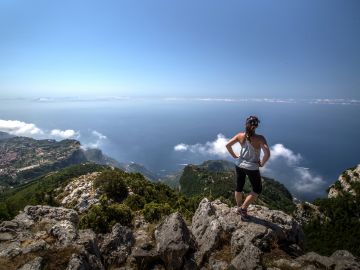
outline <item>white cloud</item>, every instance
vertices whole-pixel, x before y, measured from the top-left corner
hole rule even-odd
[[[70,129],[66,130],[53,129],[52,131],[51,129],[50,136],[51,136],[55,138],[61,139],[78,138],[80,137],[79,133],[74,131]]]
[[[184,152],[189,151],[192,153],[200,154],[206,156],[215,156],[223,158],[225,158],[229,156],[229,154],[225,146],[228,141],[228,139],[222,134],[218,134],[216,140],[207,142],[204,144],[196,143],[198,144],[189,145],[182,143],[179,144],[174,147],[174,150],[180,152]],[[234,149],[235,151],[239,151],[240,147],[235,147],[239,149]]]
[[[294,189],[301,193],[317,192],[318,193],[322,191],[320,189],[324,188],[326,183],[325,182],[320,176],[315,176],[306,168],[301,167],[297,167],[296,169],[295,167],[295,171],[298,175],[298,180],[294,182]]]
[[[100,139],[100,140],[107,139],[107,137],[99,132],[95,130],[94,131],[93,129],[92,134]]]
[[[32,123],[28,123],[16,120],[0,120],[0,131],[6,132],[13,135],[20,136],[31,137],[39,139],[44,138],[60,139],[79,138],[80,136],[79,132],[69,129],[66,130],[54,129],[50,131],[45,130],[38,127]]]
[[[107,136],[106,136],[99,132],[95,130],[94,130],[91,132],[92,138],[90,138],[90,142],[84,143],[83,146],[84,149],[93,148],[100,148],[105,140],[107,139]]]
[[[326,187],[326,183],[321,176],[317,175],[307,167],[300,166],[303,159],[300,153],[296,153],[282,144],[276,144],[270,147],[271,157],[266,165],[262,170],[264,174],[274,178],[284,184],[292,193],[300,198],[310,199],[323,194]]]
[[[201,101],[208,102],[236,102],[241,103],[243,102],[270,103],[295,104],[294,103],[307,104],[311,104],[318,105],[316,104],[337,105],[360,105],[360,100],[356,99],[326,99],[328,98],[320,99],[299,99],[287,98],[283,99],[277,98],[225,98],[215,98],[209,97],[195,98],[173,97],[166,97],[162,100],[173,101],[198,101],[203,102]]]
[[[34,124],[30,123],[26,123],[21,121],[15,120],[1,120],[0,118],[0,130],[7,133],[18,136],[28,136],[30,137],[43,135],[44,133],[43,131]]]
[[[182,143],[177,145],[174,147],[175,152],[176,151],[186,151],[188,150],[188,146],[185,144]]]
[[[321,176],[317,175],[308,168],[300,166],[303,159],[300,153],[296,153],[282,144],[276,144],[270,147],[271,157],[265,167],[261,168],[261,172],[265,176],[271,177],[281,182],[295,195],[301,198],[312,198],[323,193],[326,187],[326,183]],[[199,143],[191,145],[180,143],[174,147],[174,151],[192,155],[196,154],[201,156],[202,160],[211,159],[215,157],[219,158],[232,159],[225,146],[229,139],[219,133],[214,141],[209,141],[203,144]],[[240,144],[234,144],[233,149],[237,155],[240,151]]]
[[[302,160],[302,156],[298,153],[299,154],[296,154],[291,150],[283,146],[285,145],[281,144],[276,144],[270,147],[271,154],[271,160],[274,161],[278,159],[282,159],[288,164],[286,165],[292,166],[297,164]]]

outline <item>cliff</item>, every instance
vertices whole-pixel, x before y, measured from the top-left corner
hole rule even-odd
[[[58,141],[46,139],[47,140],[38,140],[26,137],[19,137],[13,136],[4,132],[0,132],[0,191],[15,186],[32,181],[47,174],[61,169],[71,165],[87,162],[91,162],[116,167],[128,172],[140,172],[148,179],[152,181],[158,180],[158,175],[145,168],[144,166],[134,163],[127,164],[119,162],[103,154],[101,150],[97,149],[90,149],[84,150],[81,146],[80,142],[76,140],[66,140]]]
[[[338,179],[334,184],[329,187],[328,194],[328,198],[333,198],[346,195],[346,194],[354,196],[357,194],[356,189],[360,189],[360,164],[357,165],[357,166],[346,170],[340,175]]]

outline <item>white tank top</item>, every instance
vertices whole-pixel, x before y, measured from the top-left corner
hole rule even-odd
[[[240,155],[235,164],[239,167],[250,170],[257,170],[259,169],[259,165],[258,163],[260,159],[260,149],[256,149],[253,147],[248,139],[245,139],[245,143],[244,144],[240,144],[241,146]]]

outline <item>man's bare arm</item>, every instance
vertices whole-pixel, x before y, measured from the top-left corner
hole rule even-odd
[[[261,162],[260,161],[260,166],[263,167],[270,157],[270,150],[266,140],[265,137],[262,137],[261,144],[261,149],[263,150],[264,154],[264,155]]]
[[[238,158],[234,152],[232,146],[233,145],[238,142],[239,142],[239,137],[238,139],[239,134],[235,135],[232,139],[230,139],[226,145],[226,147],[228,151],[231,155],[234,158]]]

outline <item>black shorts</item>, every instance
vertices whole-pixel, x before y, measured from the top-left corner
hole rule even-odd
[[[261,180],[260,171],[258,170],[249,170],[236,166],[235,165],[236,171],[236,181],[237,179],[236,190],[238,192],[242,192],[245,182],[246,175],[247,175],[250,181],[252,187],[252,191],[257,194],[259,195],[261,193],[262,189],[262,184]]]

